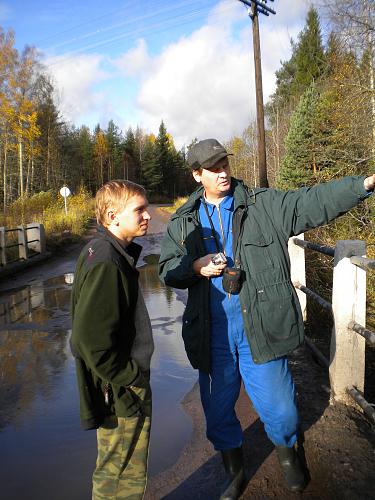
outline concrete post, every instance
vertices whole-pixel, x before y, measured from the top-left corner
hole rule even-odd
[[[27,224],[27,232],[28,248],[40,254],[44,254],[46,250],[46,241],[45,232],[43,224],[35,223]]]
[[[306,286],[305,259],[305,249],[298,246],[293,242],[294,238],[290,238],[288,244],[288,249],[290,258],[291,266],[291,279],[292,283],[299,282],[301,285]],[[306,294],[301,291],[297,289],[297,295],[299,299],[300,304],[304,321],[306,321],[307,312],[306,305],[307,301]],[[304,240],[304,234],[302,233],[296,237],[299,239]]]
[[[1,250],[0,258],[0,262],[2,266],[5,266],[6,264],[7,259],[6,258],[6,236],[5,227],[0,227],[0,252]]]
[[[331,341],[329,374],[331,385],[331,402],[338,401],[353,405],[353,400],[347,396],[346,390],[350,386],[355,386],[358,390],[363,392],[364,388],[365,360],[365,339],[348,328],[348,324],[353,321],[365,326],[366,312],[366,271],[350,263],[350,256],[364,256],[366,251],[366,243],[359,240],[342,240],[336,242],[334,262],[333,281],[332,302],[334,323]]]
[[[21,226],[17,226],[18,232],[19,253],[19,259],[22,260],[27,260],[28,258],[27,237],[26,231],[24,227],[25,226],[19,225]]]

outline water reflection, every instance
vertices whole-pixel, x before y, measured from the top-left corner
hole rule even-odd
[[[0,295],[0,463],[1,498],[10,499],[58,499],[82,500],[90,498],[90,482],[96,454],[95,432],[82,432],[79,427],[78,400],[75,379],[74,362],[68,347],[70,320],[69,312],[72,278],[71,274],[32,284],[27,287]],[[155,352],[152,362],[152,385],[154,400],[153,426],[151,438],[149,468],[152,476],[174,463],[191,433],[191,422],[183,412],[179,403],[192,386],[196,377],[186,358],[180,333],[181,316],[184,307],[173,291],[162,286],[157,276],[155,257],[150,257],[146,266],[140,269],[140,281],[153,326],[155,342]],[[18,480],[22,469],[22,481]]]

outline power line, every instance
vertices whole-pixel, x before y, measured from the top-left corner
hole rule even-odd
[[[164,14],[175,13],[187,6],[190,12],[202,11],[208,9],[211,5],[206,5],[202,7],[202,2],[198,1],[193,2],[188,0],[185,0],[176,4],[170,4],[166,7],[163,0],[158,1],[160,2],[154,2],[152,9],[150,12],[141,11],[136,17],[129,17],[129,14],[124,22],[118,22],[111,26],[101,27],[93,31],[79,35],[71,39],[69,39],[48,47],[42,47],[43,50],[49,50],[61,47],[80,40],[85,39],[126,26],[130,26],[138,22],[147,22],[147,21]],[[83,25],[92,24],[96,21],[109,17],[109,15],[99,17],[66,31],[72,31]],[[201,6],[199,9],[192,10],[193,4]],[[157,9],[158,3],[161,8]]]

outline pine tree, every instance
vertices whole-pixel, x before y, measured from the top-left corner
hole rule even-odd
[[[141,179],[142,183],[146,189],[150,197],[161,193],[162,179],[162,175],[157,161],[155,141],[153,136],[147,136],[145,140],[141,164]]]
[[[162,185],[166,194],[173,196],[175,189],[175,177],[176,175],[173,154],[174,146],[170,136],[167,131],[163,121],[160,122],[159,131],[155,144],[155,153],[157,166],[162,178]]]
[[[114,179],[118,178],[121,170],[122,156],[122,149],[121,144],[122,140],[121,133],[119,129],[115,124],[113,120],[110,120],[108,124],[107,130],[105,134],[108,150],[108,179]]]
[[[305,27],[299,35],[297,43],[291,40],[292,54],[289,60],[282,63],[282,67],[276,72],[276,90],[271,99],[271,105],[268,106],[268,110],[275,106],[279,109],[286,107],[295,100],[298,102],[300,96],[309,86],[311,82],[317,82],[324,73],[326,65],[319,18],[318,14],[315,8],[311,7],[307,15]]]
[[[306,25],[304,29],[300,34],[298,43],[296,47],[295,58],[295,62],[296,70],[293,85],[295,93],[299,93],[304,91],[309,86],[311,82],[317,82],[323,73],[325,68],[325,58],[319,19],[318,13],[314,7],[311,7],[307,14]]]
[[[313,183],[314,175],[316,174],[315,151],[315,118],[319,97],[314,83],[312,83],[302,96],[298,105],[291,119],[290,126],[285,145],[286,149],[285,155],[282,161],[277,183],[278,187],[282,189],[292,189]]]

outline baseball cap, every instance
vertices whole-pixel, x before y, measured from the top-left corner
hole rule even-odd
[[[206,139],[201,141],[200,141],[191,147],[187,155],[187,162],[190,168],[194,170],[201,168],[209,169],[213,167],[219,160],[232,154],[227,152],[225,148],[215,139]]]

